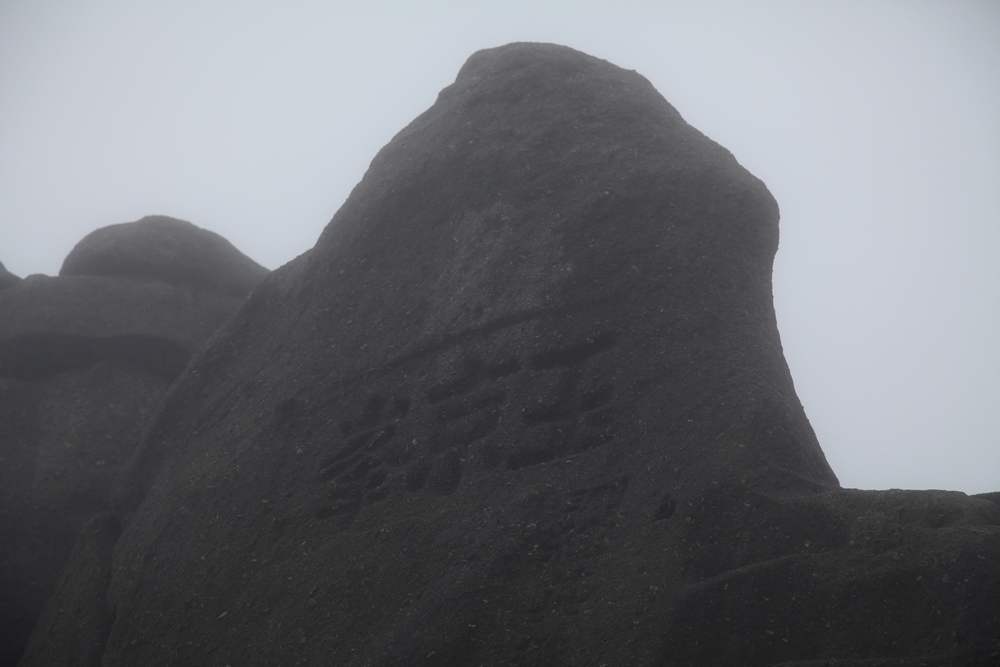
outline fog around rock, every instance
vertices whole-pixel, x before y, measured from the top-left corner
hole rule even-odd
[[[683,118],[643,76],[562,45],[521,42],[475,52],[437,99],[385,145],[310,250],[264,278],[192,357],[136,438],[110,437],[134,452],[102,492],[36,625],[21,664],[169,665],[174,664],[318,665],[631,664],[638,665],[993,664],[1000,655],[1000,508],[996,494],[843,490],[807,421],[784,360],[772,302],[772,264],[778,243],[778,205],[764,183]],[[177,220],[146,218],[88,235],[65,264],[100,275],[29,279],[0,296],[21,299],[36,285],[108,278],[187,290],[229,287],[252,262],[219,238]],[[173,287],[194,238],[212,250],[200,259],[228,270]],[[107,361],[112,368],[166,357],[147,348]],[[34,382],[57,354],[13,367]],[[75,346],[35,336],[32,341],[64,354]],[[36,491],[60,490],[70,475],[36,485]],[[55,300],[40,296],[32,312],[46,314]],[[50,457],[21,457],[38,470]],[[81,458],[56,446],[56,458]]]
[[[731,2],[696,8],[684,3],[505,3],[492,8],[456,8],[447,3],[368,3],[361,9],[310,1],[281,8],[261,2],[194,5],[108,0],[67,5],[4,3],[0,12],[0,259],[13,274],[55,273],[74,244],[95,228],[158,213],[183,217],[222,235],[271,269],[307,250],[381,147],[449,82],[454,64],[481,47],[522,39],[562,42],[643,73],[695,125],[728,148],[776,194],[783,215],[774,291],[782,340],[799,393],[828,456],[846,485],[868,488],[952,488],[975,492],[996,488],[1000,459],[993,423],[1000,355],[994,342],[1000,298],[999,229],[1000,119],[1000,11],[993,2],[840,4],[773,2],[762,8]]]

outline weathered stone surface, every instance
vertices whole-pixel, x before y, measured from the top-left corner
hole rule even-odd
[[[60,276],[81,275],[144,278],[182,285],[193,285],[204,291],[218,291],[237,297],[244,297],[268,273],[265,269],[239,251],[228,241],[219,235],[184,221],[164,216],[147,216],[137,221],[103,227],[91,233],[78,243],[64,261]]]
[[[116,502],[125,524],[108,566],[84,568],[109,586],[88,608],[113,610],[101,665],[232,664],[444,665],[473,664],[902,664],[989,660],[998,635],[1000,513],[990,500],[937,492],[841,491],[802,412],[781,352],[771,301],[771,265],[777,242],[777,206],[765,188],[723,149],[689,126],[643,77],[561,46],[518,44],[476,53],[434,105],[386,145],[311,252],[272,274],[178,380],[140,448]],[[80,640],[56,621],[46,631],[57,646],[46,659],[68,657]]]
[[[138,444],[143,430],[169,386],[213,331],[240,306],[242,297],[214,288],[204,289],[143,278],[74,275],[59,277],[33,276],[0,293],[0,592],[0,623],[5,629],[0,646],[0,665],[15,663],[34,622],[72,549],[78,530],[92,515],[107,508],[115,478]],[[177,237],[182,238],[194,226],[179,223]],[[78,662],[67,655],[67,665]]]
[[[20,278],[8,271],[1,262],[0,264],[0,290],[15,286],[20,282]]]

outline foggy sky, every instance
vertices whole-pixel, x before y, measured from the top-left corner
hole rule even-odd
[[[768,186],[781,206],[781,241],[773,279],[779,326],[796,387],[821,444],[844,487],[950,488],[972,493],[1000,489],[1000,353],[997,342],[1000,301],[1000,2],[812,2],[728,3],[612,2],[504,2],[457,8],[443,2],[349,3],[200,2],[0,0],[0,260],[16,274],[55,273],[75,242],[97,227],[158,213],[181,217],[219,233],[271,269],[310,248],[376,153],[396,132],[431,104],[474,50],[520,40],[560,42],[644,74],[692,125],[724,145]]]

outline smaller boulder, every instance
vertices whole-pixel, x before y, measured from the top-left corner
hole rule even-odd
[[[65,259],[60,272],[60,276],[113,276],[156,280],[175,285],[188,285],[233,296],[246,296],[266,274],[267,270],[242,253],[223,237],[185,221],[164,216],[147,216],[137,221],[112,225],[95,230],[80,241]]]

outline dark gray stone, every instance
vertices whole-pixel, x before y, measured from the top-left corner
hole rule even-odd
[[[20,283],[21,279],[7,270],[1,262],[0,264],[0,290],[6,289],[17,285]]]
[[[99,667],[106,639],[114,619],[114,611],[108,603],[105,594],[110,578],[110,567],[113,548],[121,529],[119,519],[114,514],[104,513],[95,516],[87,522],[80,533],[67,567],[56,586],[52,604],[48,605],[36,624],[33,640],[25,650],[23,660],[25,664],[55,665],[72,664],[82,667]],[[55,634],[60,634],[60,642],[53,642],[48,639]]]

